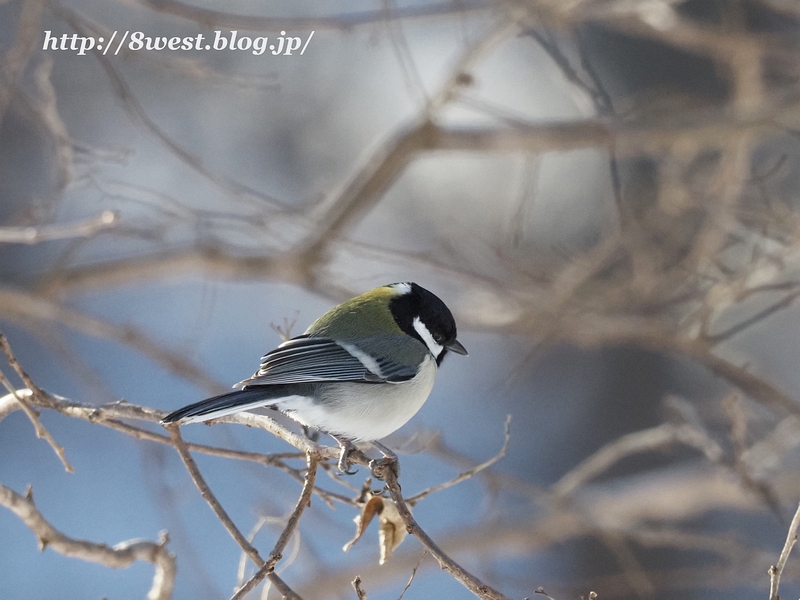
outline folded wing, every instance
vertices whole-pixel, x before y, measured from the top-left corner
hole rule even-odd
[[[381,356],[374,356],[354,344],[338,342],[328,338],[300,336],[289,340],[264,356],[259,369],[252,377],[237,384],[245,387],[267,385],[337,381],[363,382],[368,383],[399,382],[410,379],[416,375],[417,366],[399,364]]]

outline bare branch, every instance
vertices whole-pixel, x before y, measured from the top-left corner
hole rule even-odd
[[[49,444],[67,472],[74,473],[74,469],[67,459],[65,449],[57,443],[50,433],[44,426],[39,418],[39,413],[28,405],[26,398],[32,395],[32,391],[28,389],[20,390],[15,390],[4,375],[0,372],[0,382],[10,392],[8,396],[0,397],[0,401],[7,401],[6,406],[0,414],[0,419],[7,414],[14,411],[15,407],[11,403],[10,399],[14,399],[33,425],[37,438],[43,438]]]
[[[22,368],[14,356],[5,336],[0,333],[0,349],[12,367],[27,384],[34,387],[24,390],[15,390],[3,373],[0,371],[0,382],[16,400],[34,427],[36,437],[45,439],[61,462],[67,472],[73,473],[74,469],[67,459],[64,448],[58,444],[50,433],[41,422],[38,412],[30,407],[28,401],[29,397],[37,396],[44,398],[43,392],[37,388],[30,377]],[[5,409],[6,414],[14,410],[12,406]]]
[[[790,525],[785,543],[779,557],[777,565],[771,566],[769,570],[770,580],[770,593],[769,600],[780,600],[778,593],[780,579],[785,567],[792,549],[797,541],[797,533],[800,526],[800,504],[797,509]]]
[[[361,586],[362,582],[361,578],[358,574],[352,582],[352,586],[355,591],[357,596],[357,600],[367,600],[367,594],[365,590]]]
[[[408,590],[413,582],[420,566],[428,553],[428,549],[425,549],[420,557],[419,561],[413,569],[410,577],[401,594],[398,598],[398,600],[402,600],[405,594]]]
[[[69,538],[54,528],[42,515],[34,504],[31,489],[23,496],[0,484],[0,504],[15,513],[36,536],[41,550],[49,547],[63,555],[101,564],[113,568],[124,568],[136,561],[144,561],[152,563],[155,567],[153,582],[147,596],[147,600],[171,600],[176,574],[175,557],[165,548],[169,538],[164,531],[158,543],[138,539],[120,543],[113,547],[102,544]]]

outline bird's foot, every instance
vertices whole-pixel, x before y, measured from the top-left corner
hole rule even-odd
[[[340,447],[340,453],[337,466],[339,470],[342,474],[351,475],[355,474],[358,470],[350,470],[351,464],[350,466],[349,454],[356,448],[352,442],[346,439],[332,436],[336,440]]]
[[[369,466],[372,476],[384,482],[387,469],[394,471],[395,478],[397,478],[399,471],[399,464],[396,459],[387,457],[379,459],[374,459],[369,462]]]
[[[369,462],[369,467],[373,477],[381,480],[385,479],[384,473],[386,469],[391,469],[394,473],[396,479],[399,475],[399,463],[397,455],[387,447],[376,441],[372,441],[373,446],[380,451],[383,456],[381,459],[374,459]]]

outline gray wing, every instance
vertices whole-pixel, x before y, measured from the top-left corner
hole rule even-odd
[[[264,356],[259,369],[252,377],[237,384],[247,386],[340,381],[375,383],[388,382],[393,383],[408,380],[415,376],[417,371],[417,366],[398,364],[384,357],[366,353],[354,344],[335,341],[329,338],[300,336],[289,340]]]

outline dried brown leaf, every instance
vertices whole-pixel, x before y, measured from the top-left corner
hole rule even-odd
[[[408,533],[404,523],[394,503],[390,500],[375,496],[365,503],[360,514],[355,517],[356,529],[355,537],[342,547],[344,551],[348,551],[361,537],[375,515],[379,515],[379,533],[380,565],[384,564],[391,556],[393,552],[402,542]]]
[[[356,524],[356,533],[353,539],[343,546],[343,550],[346,552],[361,538],[364,532],[375,515],[381,513],[384,506],[384,502],[383,498],[375,496],[365,503],[362,508],[362,512],[353,519]]]

